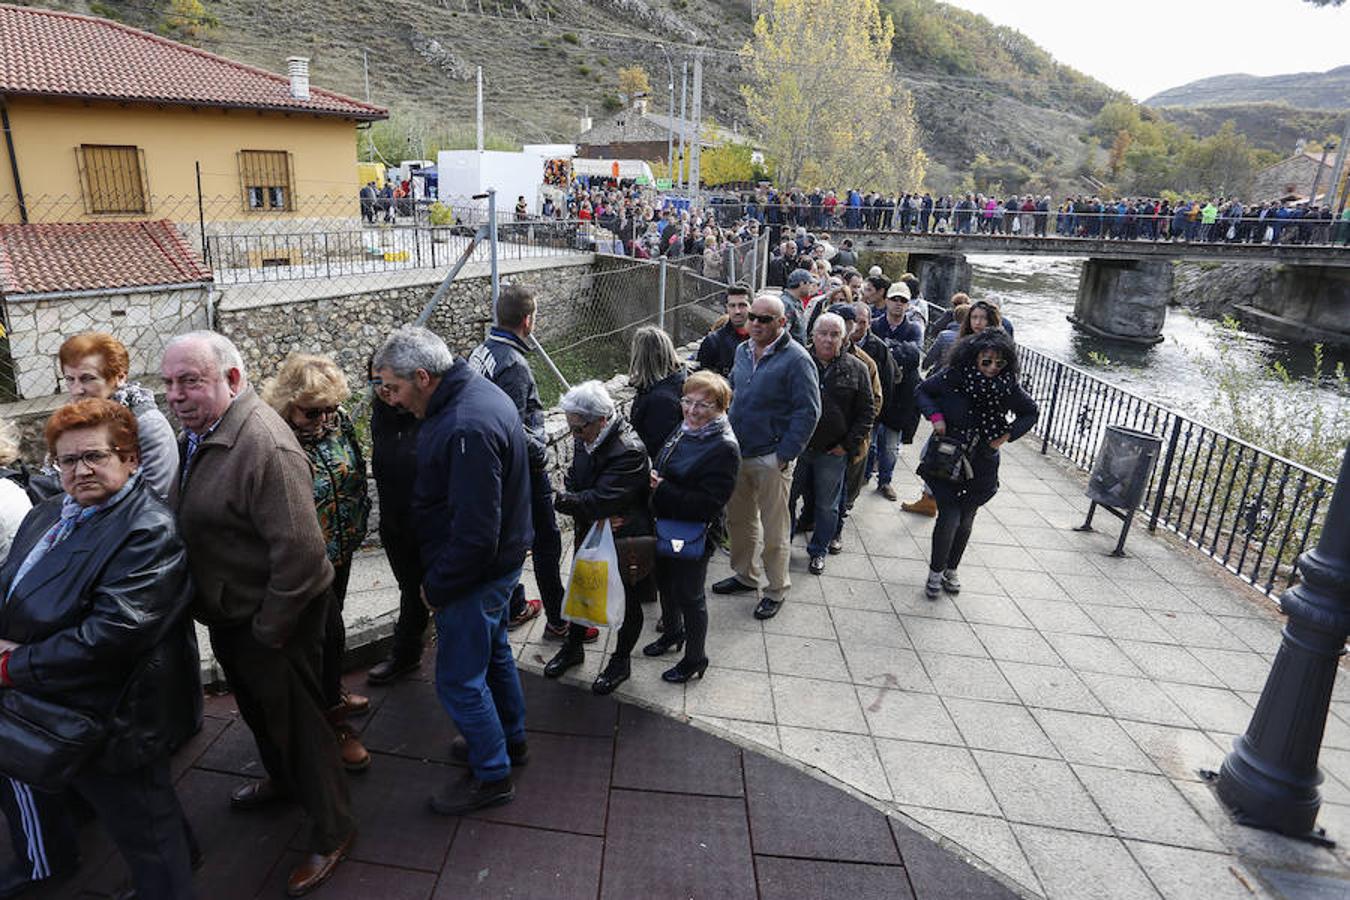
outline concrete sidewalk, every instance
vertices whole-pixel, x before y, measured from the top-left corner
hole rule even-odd
[[[1030,895],[1058,898],[1218,898],[1350,896],[1350,855],[1235,826],[1199,777],[1199,769],[1217,769],[1235,734],[1244,730],[1280,641],[1281,618],[1271,602],[1170,537],[1135,530],[1125,560],[1109,557],[1115,534],[1076,534],[1086,509],[1082,476],[1054,457],[1041,457],[1030,438],[1005,450],[1001,493],[981,512],[962,571],[963,593],[930,603],[921,592],[932,520],[909,515],[870,490],[862,494],[845,530],[845,553],[828,559],[823,577],[808,575],[803,538],[794,541],[792,593],[780,615],[764,624],[751,618],[753,599],[710,596],[709,668],[705,681],[673,687],[658,676],[673,661],[638,658],[618,697],[772,753],[931,834]],[[1342,672],[1324,740],[1322,824],[1334,838],[1350,841],[1350,699]],[[389,633],[398,596],[381,555],[363,556],[355,567],[348,614],[353,645]],[[538,673],[558,645],[541,642],[543,619],[513,635],[522,669]],[[906,448],[896,486],[904,497],[918,496],[911,448]],[[597,647],[573,683],[588,684],[603,662]],[[713,559],[709,582],[730,574],[724,554]],[[648,608],[643,643],[654,638],[655,606]]]

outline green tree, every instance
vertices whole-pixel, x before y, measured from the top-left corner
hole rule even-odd
[[[199,0],[171,0],[164,18],[163,31],[187,39],[199,38],[210,35],[219,25],[219,20],[207,11]]]
[[[650,95],[651,91],[649,76],[647,72],[642,66],[621,67],[617,72],[618,86],[619,91],[629,103],[639,96]]]
[[[1245,136],[1237,132],[1235,124],[1229,119],[1216,134],[1191,144],[1182,155],[1186,187],[1192,190],[1221,195],[1228,195],[1245,192],[1257,167],[1256,154]]]
[[[776,162],[780,181],[786,186],[846,185],[862,189],[915,190],[921,185],[926,163],[914,117],[912,96],[898,85],[889,59],[896,30],[890,17],[881,17],[877,0],[773,0],[770,10],[756,21],[753,38],[741,50],[746,75],[741,88],[752,126]]]

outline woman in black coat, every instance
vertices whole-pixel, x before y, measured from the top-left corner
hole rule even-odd
[[[634,333],[630,358],[629,384],[637,391],[630,412],[630,422],[647,449],[649,458],[653,460],[669,434],[683,419],[680,400],[687,371],[679,359],[671,338],[665,331],[654,326],[644,326]]]
[[[57,794],[38,791],[71,788],[91,806],[129,865],[137,897],[147,900],[192,898],[191,838],[170,778],[169,754],[199,728],[201,708],[198,653],[187,611],[191,596],[185,550],[172,513],[151,491],[140,473],[136,419],[126,407],[107,399],[84,399],[58,409],[45,426],[48,449],[58,464],[65,493],[34,508],[23,521],[0,577],[0,698],[6,708],[19,703],[41,711],[40,724],[50,728],[82,716],[103,738],[79,742],[86,749],[58,772],[50,767],[58,755],[46,753],[41,768],[26,768],[33,760],[22,749],[33,744],[32,735],[6,715],[0,721],[0,799],[20,863],[0,876],[0,895],[11,896],[32,883],[70,874],[79,861],[76,831]]]
[[[572,388],[559,401],[574,439],[573,460],[564,480],[564,490],[555,497],[556,511],[573,516],[575,547],[580,545],[596,520],[609,519],[616,544],[624,538],[650,538],[654,530],[648,506],[650,462],[647,451],[633,427],[618,414],[612,399],[600,381],[587,381]],[[612,656],[591,687],[596,694],[607,695],[630,676],[630,655],[644,625],[640,602],[653,594],[655,585],[649,558],[643,563],[648,570],[632,584],[625,578],[625,612]],[[586,626],[572,622],[564,645],[545,667],[546,677],[558,677],[583,661]]]
[[[709,662],[704,651],[708,621],[704,588],[709,558],[715,545],[707,536],[707,528],[719,517],[734,490],[740,462],[739,448],[726,415],[732,392],[725,379],[713,372],[699,371],[684,381],[682,402],[683,422],[674,430],[658,452],[655,468],[651,471],[652,507],[657,518],[704,525],[703,553],[688,559],[657,555],[656,572],[663,611],[664,633],[642,650],[646,656],[658,656],[684,646],[684,658],[661,676],[670,683],[684,683],[696,677],[701,679]]]
[[[974,476],[959,484],[932,478],[927,482],[936,501],[938,515],[932,538],[930,569],[925,590],[930,599],[938,597],[940,589],[956,595],[960,589],[957,571],[979,508],[998,492],[999,447],[1026,434],[1038,419],[1038,406],[1018,383],[1018,364],[1014,342],[999,329],[988,329],[960,340],[952,350],[945,368],[919,385],[918,406],[932,424],[934,434],[957,438],[967,449]],[[1008,423],[1010,411],[1015,419]]]

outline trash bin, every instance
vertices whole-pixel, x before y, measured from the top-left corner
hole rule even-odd
[[[1085,492],[1091,502],[1085,523],[1075,530],[1091,532],[1094,512],[1099,505],[1124,522],[1113,556],[1124,556],[1124,545],[1135,513],[1144,497],[1162,446],[1162,439],[1153,434],[1117,425],[1107,425]]]
[[[1143,498],[1163,442],[1157,435],[1117,425],[1107,425],[1089,480],[1087,496],[1098,504],[1124,510],[1137,507]]]

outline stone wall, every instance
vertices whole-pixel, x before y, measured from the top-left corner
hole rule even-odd
[[[62,389],[56,354],[62,342],[71,335],[90,330],[106,331],[121,340],[129,350],[132,377],[157,372],[164,345],[174,334],[207,327],[208,289],[204,288],[136,292],[98,296],[25,300],[21,297],[7,297],[5,303],[16,387],[19,399],[32,399],[55,393]]]
[[[365,383],[367,357],[393,329],[414,321],[441,281],[437,279],[389,287],[378,287],[341,294],[262,304],[234,303],[228,294],[216,310],[216,329],[231,338],[239,347],[252,378],[259,382],[278,369],[283,359],[293,351],[332,354],[356,387]],[[540,305],[538,337],[544,344],[586,326],[593,313],[597,262],[514,271],[503,268],[502,283],[521,283],[535,289]],[[431,317],[429,327],[444,338],[456,355],[465,355],[482,340],[491,322],[489,277],[469,277],[455,280]]]

